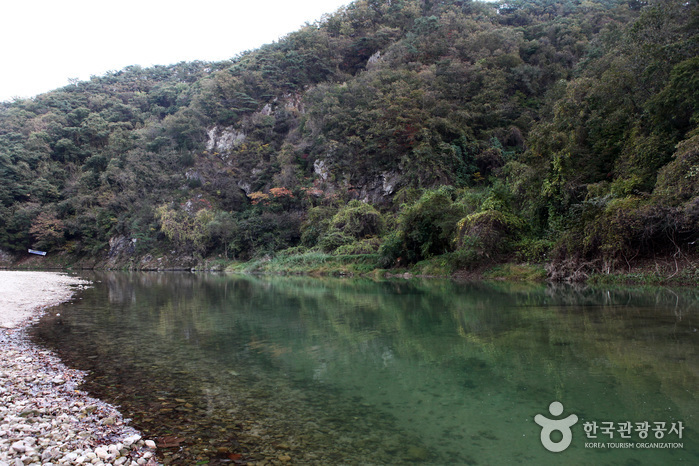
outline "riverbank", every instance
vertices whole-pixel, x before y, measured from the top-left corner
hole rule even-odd
[[[0,271],[0,466],[20,464],[74,464],[155,465],[155,442],[144,440],[139,432],[132,428],[115,407],[94,398],[78,388],[85,374],[67,367],[53,354],[30,343],[26,334],[26,328],[40,317],[44,310],[70,299],[74,292],[90,284],[82,280],[62,274],[46,272]]]
[[[339,255],[316,252],[286,255],[282,252],[274,257],[267,257],[244,262],[204,261],[196,270],[224,270],[231,273],[331,276],[360,276],[372,278],[389,278],[393,277],[412,278],[416,277],[445,278],[468,281],[488,281],[578,283],[608,285],[699,286],[699,256],[686,256],[679,260],[671,258],[638,261],[634,264],[624,268],[605,269],[592,262],[550,263],[537,263],[506,261],[484,261],[463,269],[449,252],[441,255],[406,266],[384,269],[378,267],[378,254],[352,255]]]
[[[212,257],[205,258],[174,254],[164,254],[156,256],[132,257],[127,261],[100,259],[96,257],[78,258],[63,254],[47,257],[6,258],[0,261],[0,266],[15,270],[112,270],[224,272],[238,274],[261,274],[365,277],[375,279],[398,277],[450,278],[469,281],[493,280],[498,281],[567,283],[613,285],[699,286],[699,252],[684,253],[680,256],[660,256],[611,265],[599,259],[592,261],[569,260],[544,262],[520,262],[515,257],[485,258],[465,264],[459,253],[447,253],[429,258],[414,264],[405,264],[387,268],[382,268],[379,254],[341,254],[293,248],[244,261]]]

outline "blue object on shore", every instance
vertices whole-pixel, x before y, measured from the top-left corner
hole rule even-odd
[[[38,255],[45,256],[46,254],[46,252],[45,251],[41,251],[30,249],[28,249],[28,251],[29,253]]]

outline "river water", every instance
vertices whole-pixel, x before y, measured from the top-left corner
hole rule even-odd
[[[699,464],[699,290],[662,288],[630,289],[553,287],[542,285],[460,283],[444,280],[399,280],[329,279],[177,273],[108,273],[81,274],[95,285],[45,317],[32,331],[34,340],[58,352],[69,365],[90,372],[85,389],[117,405],[132,424],[160,443],[161,462],[176,464],[240,464],[265,461],[277,464],[649,464]],[[577,416],[568,446],[558,453],[544,447],[537,414],[553,420]],[[560,449],[565,446],[564,429],[543,436]],[[562,404],[563,413],[548,410],[554,400]]]

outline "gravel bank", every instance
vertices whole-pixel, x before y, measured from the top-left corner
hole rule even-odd
[[[47,308],[69,299],[76,288],[87,286],[86,282],[57,273],[0,271],[0,466],[79,464],[155,465],[155,443],[151,440],[144,440],[139,432],[129,426],[115,407],[96,399],[77,389],[84,376],[82,372],[68,368],[52,353],[36,347],[28,341],[24,329]]]
[[[42,272],[10,271],[0,271],[0,328],[16,328],[26,325],[32,320],[39,317],[43,309],[66,301],[73,295],[75,288],[79,289],[89,283],[79,279],[58,273]]]

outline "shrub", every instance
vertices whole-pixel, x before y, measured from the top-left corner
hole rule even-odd
[[[235,223],[235,232],[229,248],[236,258],[243,259],[249,259],[255,256],[260,256],[273,253],[297,245],[300,239],[300,215],[295,212],[272,213],[266,212],[261,215],[251,213],[241,216]]]
[[[415,204],[405,207],[399,217],[399,230],[403,240],[403,251],[402,255],[407,262],[414,262],[454,250],[454,244],[453,240],[458,220],[464,216],[466,209],[463,205],[455,202],[456,190],[450,186],[444,186],[434,190],[426,191]]]
[[[161,230],[173,243],[177,247],[186,250],[191,249],[201,254],[205,253],[210,239],[210,233],[207,226],[214,218],[213,212],[207,208],[202,208],[194,212],[189,212],[185,209],[181,208],[174,208],[167,205],[163,205],[156,209],[156,215],[160,223]]]
[[[331,218],[337,213],[337,208],[326,206],[319,206],[311,208],[307,212],[305,218],[301,226],[301,243],[307,247],[312,247],[318,244],[319,240],[329,230]]]
[[[582,208],[579,222],[564,233],[555,248],[554,255],[557,261],[571,260],[580,261],[589,261],[600,258],[604,269],[615,268],[619,265],[628,266],[634,258],[651,257],[657,254],[677,254],[691,247],[691,242],[695,240],[699,222],[699,209],[693,211],[691,201],[683,208],[656,204],[650,200],[632,196],[628,196],[620,199],[612,199],[603,204],[592,205],[586,202]]]
[[[528,262],[540,262],[546,260],[547,256],[553,247],[554,246],[554,242],[547,239],[539,239],[526,237],[515,243],[514,246],[518,260]]]
[[[318,243],[321,249],[325,252],[332,252],[339,248],[339,247],[353,243],[355,240],[353,237],[346,235],[342,232],[338,230],[331,230],[322,237]]]
[[[349,255],[372,254],[376,253],[379,249],[381,242],[379,238],[375,237],[370,237],[340,246],[334,251],[338,255]]]
[[[447,256],[454,270],[463,269],[470,269],[476,266],[484,260],[483,250],[484,250],[480,239],[475,237],[462,238],[462,246]]]
[[[307,247],[299,245],[300,246],[289,247],[289,248],[278,251],[276,255],[276,258],[297,256],[305,254],[309,252],[309,250]]]
[[[378,250],[379,256],[379,266],[382,268],[389,268],[397,264],[403,253],[404,252],[403,237],[402,233],[398,231],[392,231],[390,234],[383,238],[381,245]]]
[[[677,149],[674,155],[673,161],[664,166],[659,172],[655,189],[652,196],[667,205],[676,205],[689,200],[699,195],[699,134],[678,144]]]
[[[384,222],[380,213],[372,206],[357,200],[352,200],[344,207],[337,211],[327,207],[316,207],[310,210],[307,219],[304,223],[302,241],[306,245],[317,244],[324,252],[333,252],[337,250],[339,254],[356,254],[375,253],[380,242],[376,236],[380,234],[383,229]],[[342,247],[343,252],[338,251]]]
[[[332,218],[330,224],[332,228],[340,231],[344,234],[359,239],[369,236],[379,235],[383,228],[383,220],[380,213],[371,205],[364,203],[358,200],[354,200],[349,202],[346,206],[340,209]]]
[[[485,255],[490,257],[504,252],[512,246],[512,242],[524,228],[524,222],[518,217],[508,212],[503,212],[496,210],[487,210],[466,216],[458,222],[457,231],[457,244],[460,248],[466,246],[466,239],[474,238],[478,239]]]

